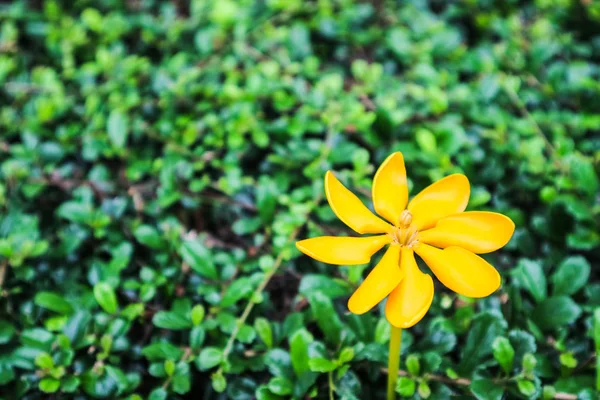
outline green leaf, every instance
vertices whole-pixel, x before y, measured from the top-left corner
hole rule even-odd
[[[135,229],[134,234],[135,238],[142,244],[153,249],[161,249],[163,246],[163,240],[156,229],[149,225],[140,225]]]
[[[571,295],[583,288],[588,281],[590,273],[590,264],[583,256],[572,256],[563,260],[555,272],[551,275],[551,280],[553,284],[553,296],[567,295]]]
[[[110,114],[108,119],[107,126],[108,136],[111,142],[115,148],[121,149],[125,146],[129,132],[128,129],[128,120],[126,116],[121,111],[117,110],[113,110]]]
[[[564,326],[574,322],[580,316],[581,312],[580,306],[567,296],[559,296],[546,299],[535,308],[532,314],[533,321],[543,330],[548,330]]]
[[[5,385],[15,379],[15,373],[11,365],[7,364],[9,363],[0,362],[0,385]]]
[[[43,378],[39,383],[39,388],[42,392],[47,393],[55,393],[60,387],[60,381],[56,379],[52,378]]]
[[[43,369],[49,369],[47,370],[54,368],[54,362],[50,354],[49,354],[45,352],[38,354],[35,359],[35,365]]]
[[[406,364],[407,370],[409,374],[414,376],[418,376],[420,372],[420,364],[419,359],[416,355],[412,354],[409,354],[406,360]]]
[[[256,336],[256,333],[253,327],[247,324],[242,324],[240,327],[237,338],[240,342],[249,344],[253,342]]]
[[[523,371],[527,374],[531,374],[534,370],[537,364],[537,360],[533,354],[529,353],[528,353],[523,356],[522,365]]]
[[[80,310],[75,312],[72,316],[70,316],[65,326],[64,327],[63,332],[70,341],[73,346],[78,346],[84,341],[86,333],[89,327],[91,315],[88,311]]]
[[[224,392],[227,386],[227,382],[225,378],[222,374],[223,373],[217,372],[219,373],[213,373],[211,376],[211,381],[213,389],[218,393]]]
[[[259,386],[255,393],[256,399],[257,400],[282,400],[282,397],[271,392],[267,385],[262,385],[260,386]]]
[[[303,275],[301,282],[300,281],[299,293],[307,297],[311,292],[320,291],[328,297],[333,299],[339,297],[347,295],[351,292],[351,286],[345,281],[341,279],[332,278],[325,275],[311,274]]]
[[[515,351],[514,361],[517,365],[521,364],[523,357],[526,353],[534,353],[537,351],[537,347],[534,336],[529,333],[521,330],[512,330],[508,335],[510,342],[512,346]]]
[[[295,375],[293,369],[291,365],[291,358],[289,354],[285,351],[281,349],[276,348],[268,351],[267,355],[265,359],[265,363],[267,366],[270,373],[275,376],[283,376],[292,379]]]
[[[195,327],[196,326],[200,324],[204,318],[205,314],[205,310],[203,306],[199,304],[193,307],[191,313],[191,317],[192,323]]]
[[[132,321],[137,318],[144,314],[144,304],[140,303],[132,303],[123,308],[120,314],[122,317],[127,319],[130,321]]]
[[[596,247],[600,246],[600,234],[595,229],[591,229],[580,224],[575,227],[575,232],[569,233],[567,236],[567,240],[568,246],[574,249],[585,250],[591,250]]]
[[[205,330],[200,326],[194,326],[190,332],[190,345],[194,350],[198,350],[204,342],[205,338]]]
[[[354,358],[355,354],[354,349],[351,347],[346,347],[341,350],[338,360],[340,364],[343,364],[348,363]]]
[[[275,394],[283,396],[290,395],[293,390],[293,383],[289,380],[285,378],[281,377],[272,377],[268,384],[268,387],[271,392]]]
[[[262,220],[258,217],[252,218],[243,218],[238,220],[232,225],[232,229],[237,235],[241,236],[249,234],[255,232],[260,228],[262,224]]]
[[[228,307],[233,305],[239,300],[250,295],[254,291],[254,286],[251,282],[251,279],[247,277],[242,277],[233,281],[229,286],[226,291],[221,300],[221,307]]]
[[[324,373],[332,371],[337,367],[336,363],[327,359],[323,358],[311,358],[308,363],[311,371]]]
[[[36,294],[34,300],[35,304],[39,306],[61,314],[68,315],[73,312],[73,307],[65,300],[63,296],[57,293],[51,292],[40,292]]]
[[[560,354],[559,358],[560,364],[566,367],[571,369],[576,367],[578,363],[576,358],[575,358],[571,352],[566,352],[568,353],[564,353]]]
[[[552,386],[547,385],[543,387],[542,392],[542,399],[545,400],[550,400],[554,399],[556,395],[556,391],[554,387]]]
[[[175,363],[174,361],[169,359],[170,360],[165,360],[164,365],[164,369],[167,376],[172,376],[175,371]]]
[[[86,204],[73,201],[63,203],[57,210],[57,215],[68,220],[75,222],[84,224],[93,219],[94,210],[90,204]]]
[[[427,382],[428,381],[423,380],[419,382],[419,383],[417,391],[420,397],[424,399],[425,399],[429,398],[431,394],[431,390]]]
[[[580,190],[584,191],[591,195],[597,194],[600,183],[599,178],[595,171],[593,159],[584,157],[580,154],[576,153],[568,156],[569,169],[577,188]]]
[[[414,380],[408,377],[399,377],[397,383],[396,388],[396,392],[402,396],[409,397],[413,396],[416,390],[416,384]]]
[[[254,323],[254,327],[258,335],[268,348],[272,348],[273,344],[273,335],[271,325],[266,318],[258,317]]]
[[[419,129],[416,133],[415,138],[420,148],[426,153],[435,153],[437,149],[436,139],[432,132],[426,129]]]
[[[502,386],[495,384],[492,380],[488,379],[477,379],[472,381],[469,387],[477,399],[482,400],[502,400],[504,393],[504,389]]]
[[[348,370],[337,380],[335,388],[336,393],[340,396],[341,399],[354,400],[359,400],[358,395],[363,392],[361,382],[357,376],[352,370]]]
[[[188,263],[192,269],[202,276],[212,279],[217,279],[217,273],[212,256],[206,247],[197,239],[184,241],[179,250],[180,254],[186,263]]]
[[[256,189],[256,196],[257,206],[261,220],[265,223],[269,223],[273,218],[276,208],[278,191],[276,182],[272,179],[268,179],[263,175]]]
[[[512,369],[514,360],[515,352],[510,342],[507,338],[503,337],[497,337],[492,344],[493,352],[494,357],[506,374],[509,374]]]
[[[308,348],[310,343],[314,340],[312,335],[305,329],[298,329],[290,338],[290,350],[292,366],[297,376],[301,376],[305,372],[309,370],[309,359]]]
[[[537,391],[535,384],[531,381],[523,379],[518,379],[517,382],[517,386],[519,391],[524,395],[528,397],[531,397],[535,395]]]
[[[81,383],[79,378],[75,376],[66,376],[61,382],[61,391],[67,393],[73,393],[77,390]]]
[[[390,339],[391,330],[391,326],[389,322],[384,318],[380,318],[377,323],[375,330],[375,342],[382,344],[387,343]]]
[[[142,353],[149,361],[153,362],[158,361],[162,361],[168,359],[174,360],[179,359],[184,355],[184,351],[178,347],[168,342],[156,342],[147,346],[142,349]]]
[[[160,328],[165,329],[175,330],[190,329],[193,325],[191,319],[185,316],[175,312],[169,311],[160,311],[154,315],[152,321],[154,325]]]
[[[15,327],[7,321],[5,320],[0,319],[0,345],[8,343],[13,337],[16,331]]]
[[[442,363],[442,357],[439,353],[432,351],[427,351],[423,356],[423,365],[422,369],[424,372],[428,372],[432,373],[438,370]]]
[[[148,398],[148,400],[166,400],[168,396],[168,393],[166,389],[162,388],[155,388],[150,394]]]
[[[593,215],[592,209],[586,201],[574,195],[568,194],[562,194],[557,196],[555,200],[556,203],[562,203],[568,213],[572,215],[576,219],[582,221],[591,219]]]
[[[326,338],[329,343],[335,343],[339,342],[342,329],[342,324],[333,306],[331,299],[320,291],[309,293],[307,297],[310,304],[313,315],[316,320],[319,327],[324,333]]]
[[[100,282],[94,286],[94,296],[97,302],[104,310],[106,312],[110,314],[114,314],[117,310],[118,306],[117,299],[115,293],[113,289],[109,284],[104,282]]]
[[[181,395],[185,394],[189,392],[191,388],[191,379],[190,375],[189,366],[187,362],[180,361],[182,362],[178,363],[176,371],[172,381],[172,387],[174,392]]]
[[[52,343],[54,340],[54,335],[51,333],[41,328],[33,328],[31,329],[23,330],[19,337],[20,342],[26,345],[49,352],[51,348]]]
[[[481,359],[492,353],[492,344],[496,337],[504,335],[507,323],[500,315],[488,311],[480,314],[473,318],[461,356],[461,360],[460,369],[462,373],[468,373],[474,370]]]
[[[201,371],[205,371],[214,367],[220,364],[223,360],[223,352],[221,349],[214,347],[207,347],[201,350],[199,357],[196,360],[196,364],[197,368]]]
[[[514,273],[517,280],[519,282],[519,286],[527,290],[538,303],[544,300],[547,295],[547,284],[545,274],[540,262],[535,260],[525,259],[521,259]]]

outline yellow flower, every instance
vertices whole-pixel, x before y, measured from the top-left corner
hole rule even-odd
[[[477,298],[491,295],[501,285],[501,278],[496,269],[477,254],[488,253],[503,247],[510,239],[514,231],[514,223],[507,217],[498,213],[477,211],[465,212],[471,188],[468,179],[462,174],[450,175],[428,186],[409,202],[405,167],[402,153],[397,152],[390,155],[379,168],[373,180],[372,195],[375,211],[389,223],[375,215],[329,171],[325,174],[325,190],[329,204],[339,219],[359,234],[378,234],[366,237],[339,237],[325,236],[303,240],[296,243],[297,248],[305,254],[322,262],[340,265],[368,264],[372,255],[385,246],[390,245],[379,262],[349,299],[348,307],[354,314],[364,314],[388,296],[385,311],[387,319],[394,326],[401,328],[411,327],[421,320],[432,303],[434,288],[431,276],[420,271],[415,260],[414,253],[420,256],[443,285],[462,295]]]

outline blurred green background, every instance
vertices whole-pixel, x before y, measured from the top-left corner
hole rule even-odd
[[[514,220],[518,229],[507,247],[487,257],[500,271],[504,284],[495,295],[477,302],[459,297],[437,283],[433,308],[417,326],[404,332],[399,393],[406,398],[553,399],[596,399],[600,385],[600,268],[600,3],[593,0],[482,1],[226,0],[74,0],[0,1],[0,398],[253,399],[374,399],[384,397],[389,326],[379,308],[360,317],[347,312],[346,301],[368,266],[334,267],[303,256],[294,248],[294,240],[324,234],[349,234],[324,201],[323,176],[329,168],[367,203],[374,169],[394,150],[404,154],[412,194],[445,175],[461,171],[471,179],[472,193],[469,209],[502,211]]]

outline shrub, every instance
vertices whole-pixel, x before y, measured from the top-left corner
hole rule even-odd
[[[397,391],[405,396],[439,398],[471,393],[481,399],[520,398],[593,398],[596,387],[594,355],[600,345],[600,284],[598,276],[600,237],[598,162],[600,158],[600,10],[595,2],[541,1],[530,2],[294,0],[94,1],[18,1],[0,4],[0,329],[0,390],[11,398],[39,398],[53,392],[64,398],[217,398],[219,391],[234,399],[323,398],[367,399],[383,397],[389,328],[381,312],[358,316],[347,313],[346,299],[362,278],[364,266],[333,268],[299,255],[294,240],[322,234],[347,234],[324,200],[322,177],[331,168],[347,186],[367,197],[374,169],[392,151],[402,151],[409,167],[411,193],[450,173],[464,172],[472,182],[470,209],[493,209],[511,216],[518,228],[508,247],[488,257],[503,275],[503,286],[495,295],[476,303],[437,286],[432,309],[420,324],[404,333],[402,372]]]

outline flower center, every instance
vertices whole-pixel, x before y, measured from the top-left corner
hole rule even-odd
[[[412,215],[409,210],[404,210],[401,214],[401,215],[399,219],[399,227],[402,228],[407,228],[411,225],[412,221]]]
[[[399,224],[393,228],[391,235],[393,240],[393,243],[398,245],[407,247],[412,248],[418,244],[418,231],[416,227],[412,226],[412,215],[409,210],[404,210],[401,215],[399,219]]]

